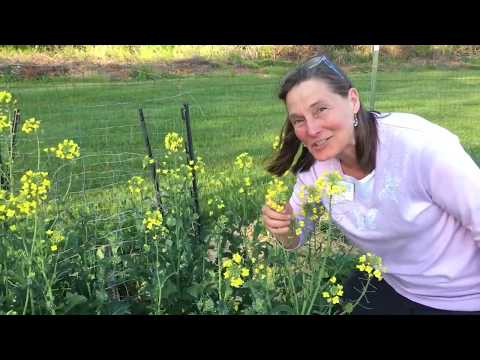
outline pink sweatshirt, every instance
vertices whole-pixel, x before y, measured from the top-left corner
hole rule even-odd
[[[332,206],[332,218],[350,241],[365,252],[370,252],[381,257],[386,268],[384,279],[401,295],[415,302],[438,309],[462,311],[480,311],[480,169],[462,147],[457,136],[447,130],[416,115],[403,113],[392,113],[378,118],[379,130],[379,145],[376,157],[376,169],[364,179],[358,180],[343,174],[339,160],[318,161],[307,171],[299,173],[290,203],[295,213],[301,210],[301,202],[298,195],[301,184],[313,185],[316,178],[326,171],[339,171],[345,181],[353,183],[355,188],[353,200],[339,199]],[[300,237],[300,246],[304,243],[312,224],[308,223]],[[328,207],[328,200],[323,198],[322,203]]]

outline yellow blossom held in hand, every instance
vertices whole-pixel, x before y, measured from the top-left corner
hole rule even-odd
[[[278,179],[279,178],[274,178],[269,184],[265,198],[266,203],[269,207],[278,212],[282,212],[284,210],[286,202],[288,201],[289,196],[288,192],[288,188],[283,181]]]

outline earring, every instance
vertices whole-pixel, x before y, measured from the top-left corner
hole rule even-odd
[[[354,118],[353,127],[357,127],[358,125],[358,119],[357,114],[354,114]]]

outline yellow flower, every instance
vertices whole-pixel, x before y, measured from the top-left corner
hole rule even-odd
[[[241,276],[245,277],[249,276],[249,272],[250,273],[248,268],[242,268],[241,272]]]
[[[324,298],[329,298],[330,297],[330,293],[326,291],[322,292],[323,299]]]
[[[335,276],[333,276],[329,279],[329,283],[330,282],[333,284],[335,284],[337,280]]]
[[[35,119],[36,118],[32,118],[30,119],[29,119],[24,123],[22,127],[22,131],[28,134],[32,132],[32,131],[35,132],[40,126],[40,121]]]
[[[234,163],[238,169],[242,170],[243,169],[248,169],[252,168],[253,164],[253,158],[245,152],[237,156]]]
[[[147,210],[145,219],[143,220],[143,224],[146,226],[147,230],[152,230],[153,228],[158,229],[160,229],[163,222],[163,218],[161,213],[158,209],[154,211],[148,211]]]
[[[0,115],[0,133],[2,132],[4,128],[10,128],[10,124],[8,120],[7,116],[4,116]]]
[[[226,279],[228,279],[229,278],[231,274],[229,270],[227,270],[226,272],[225,270],[224,277]]]
[[[235,253],[232,258],[234,262],[235,261],[238,264],[240,264],[242,259],[242,257],[237,253]]]
[[[238,288],[245,283],[244,282],[240,277],[236,277],[238,278],[232,278],[231,282],[230,283],[232,287]]]
[[[17,229],[15,224],[11,225],[10,225],[9,229],[11,230],[9,231],[15,232]]]
[[[334,296],[332,299],[332,304],[338,304],[339,302],[339,298],[338,296]]]
[[[227,259],[226,261],[225,259],[222,265],[222,267],[227,268],[231,267],[233,264],[232,259]]]
[[[51,251],[54,252],[58,250],[58,248],[56,244],[52,244],[54,245],[51,245]]]
[[[275,137],[272,144],[273,150],[277,150],[280,144],[280,138],[279,136],[275,136]]]
[[[180,148],[183,143],[183,139],[178,133],[172,132],[166,135],[164,140],[165,144],[165,148],[169,151],[174,152],[178,152]]]
[[[135,195],[140,193],[147,190],[147,186],[143,185],[145,181],[142,177],[138,176],[134,176],[129,180],[128,181],[128,188],[131,193]]]
[[[269,184],[265,198],[266,204],[271,208],[278,212],[282,212],[287,201],[288,201],[289,195],[287,192],[288,188],[283,181],[275,178]]]
[[[56,157],[61,159],[72,160],[80,156],[80,147],[72,140],[64,139],[61,143],[57,144],[57,147],[52,147],[48,150],[53,153],[54,153]]]
[[[5,103],[7,104],[11,102],[12,98],[12,94],[6,91],[0,91],[0,103]]]

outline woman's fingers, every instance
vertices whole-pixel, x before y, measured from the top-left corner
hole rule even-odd
[[[265,227],[274,235],[281,235],[289,233],[290,229],[291,217],[290,213],[291,208],[287,208],[281,213],[278,212],[265,205],[262,209],[262,216]]]
[[[281,220],[286,221],[291,219],[291,217],[290,213],[288,213],[282,212],[282,213],[275,211],[266,205],[262,207],[262,214],[266,217],[276,220]]]
[[[272,234],[277,235],[285,235],[289,233],[290,232],[290,228],[288,227],[283,227],[279,228],[269,228],[269,230]]]

